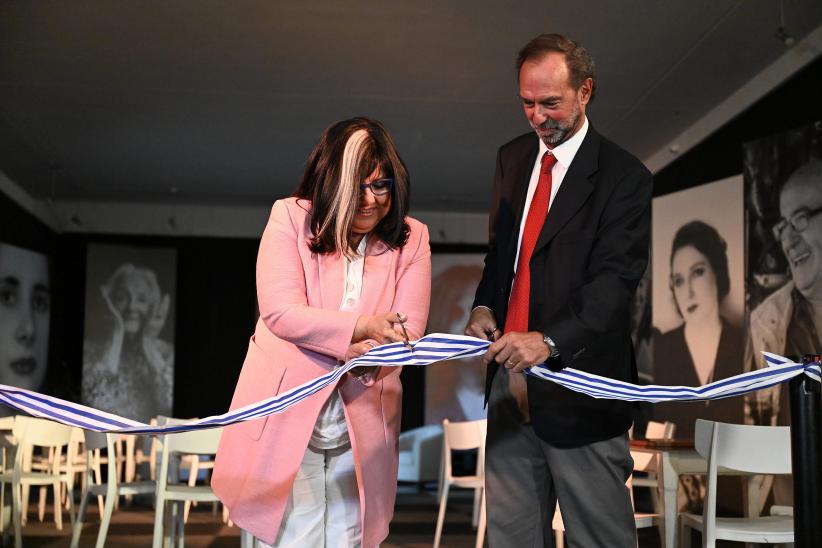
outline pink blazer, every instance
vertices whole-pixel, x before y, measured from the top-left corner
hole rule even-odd
[[[429,308],[431,274],[428,227],[413,218],[406,218],[411,232],[405,247],[390,252],[382,242],[371,240],[367,243],[360,311],[339,312],[345,274],[345,262],[341,255],[317,255],[307,248],[311,238],[309,202],[292,198],[276,201],[261,241],[257,263],[257,287],[260,315],[234,394],[231,409],[268,398],[326,373],[345,356],[359,315],[396,311],[408,315],[406,326],[410,338],[423,335]],[[222,436],[212,479],[213,490],[228,508],[233,521],[268,544],[276,539],[293,483],[321,407],[335,387],[330,386],[282,413],[227,427]],[[383,368],[377,381],[371,388],[348,376],[339,382],[353,451],[360,498],[364,546],[376,546],[387,536],[395,501],[402,388],[398,368]]]

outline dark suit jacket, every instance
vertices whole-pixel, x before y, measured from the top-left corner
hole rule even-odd
[[[529,330],[542,332],[553,338],[561,355],[548,361],[552,368],[572,367],[614,379],[635,382],[636,371],[629,325],[630,302],[647,264],[652,176],[639,160],[600,135],[589,125],[588,133],[569,168],[552,205],[532,256]],[[527,133],[499,148],[493,188],[489,249],[473,306],[485,305],[494,312],[498,325],[503,328],[514,270],[518,235],[527,189],[539,147],[537,135]],[[631,404],[614,400],[599,400],[561,387],[551,382],[528,377],[529,410],[537,436],[554,445],[577,446],[614,437],[628,430],[631,423]],[[487,371],[486,400],[499,366],[492,362]]]

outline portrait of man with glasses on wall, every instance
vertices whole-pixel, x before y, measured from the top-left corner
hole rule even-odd
[[[799,360],[803,354],[822,352],[822,222],[822,156],[820,152],[820,124],[784,134],[767,146],[748,148],[745,168],[748,187],[748,258],[749,264],[748,283],[750,318],[746,363],[749,368],[762,368],[761,350],[771,352]],[[790,408],[786,382],[773,388],[753,393],[746,402],[748,421],[757,424],[790,425]],[[790,504],[793,498],[789,482],[778,482],[774,483],[775,503]]]

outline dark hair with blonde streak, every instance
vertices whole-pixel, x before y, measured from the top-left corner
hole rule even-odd
[[[313,237],[309,245],[312,252],[325,254],[339,252],[349,256],[354,254],[350,241],[354,216],[359,202],[360,186],[378,167],[383,177],[394,178],[394,183],[391,189],[391,204],[389,212],[370,233],[380,239],[391,249],[402,247],[407,242],[409,231],[405,218],[409,209],[410,180],[406,166],[397,152],[395,144],[382,124],[378,121],[362,117],[358,117],[332,124],[321,135],[309,158],[301,181],[293,196],[311,201],[311,226]]]

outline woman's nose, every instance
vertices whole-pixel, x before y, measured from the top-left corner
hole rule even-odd
[[[34,323],[33,312],[27,307],[22,307],[22,309],[19,323],[15,332],[15,336],[18,341],[26,346],[31,346],[35,338],[36,333]]]
[[[366,205],[370,205],[376,203],[376,198],[373,193],[369,186],[361,191],[360,196],[360,203]]]

